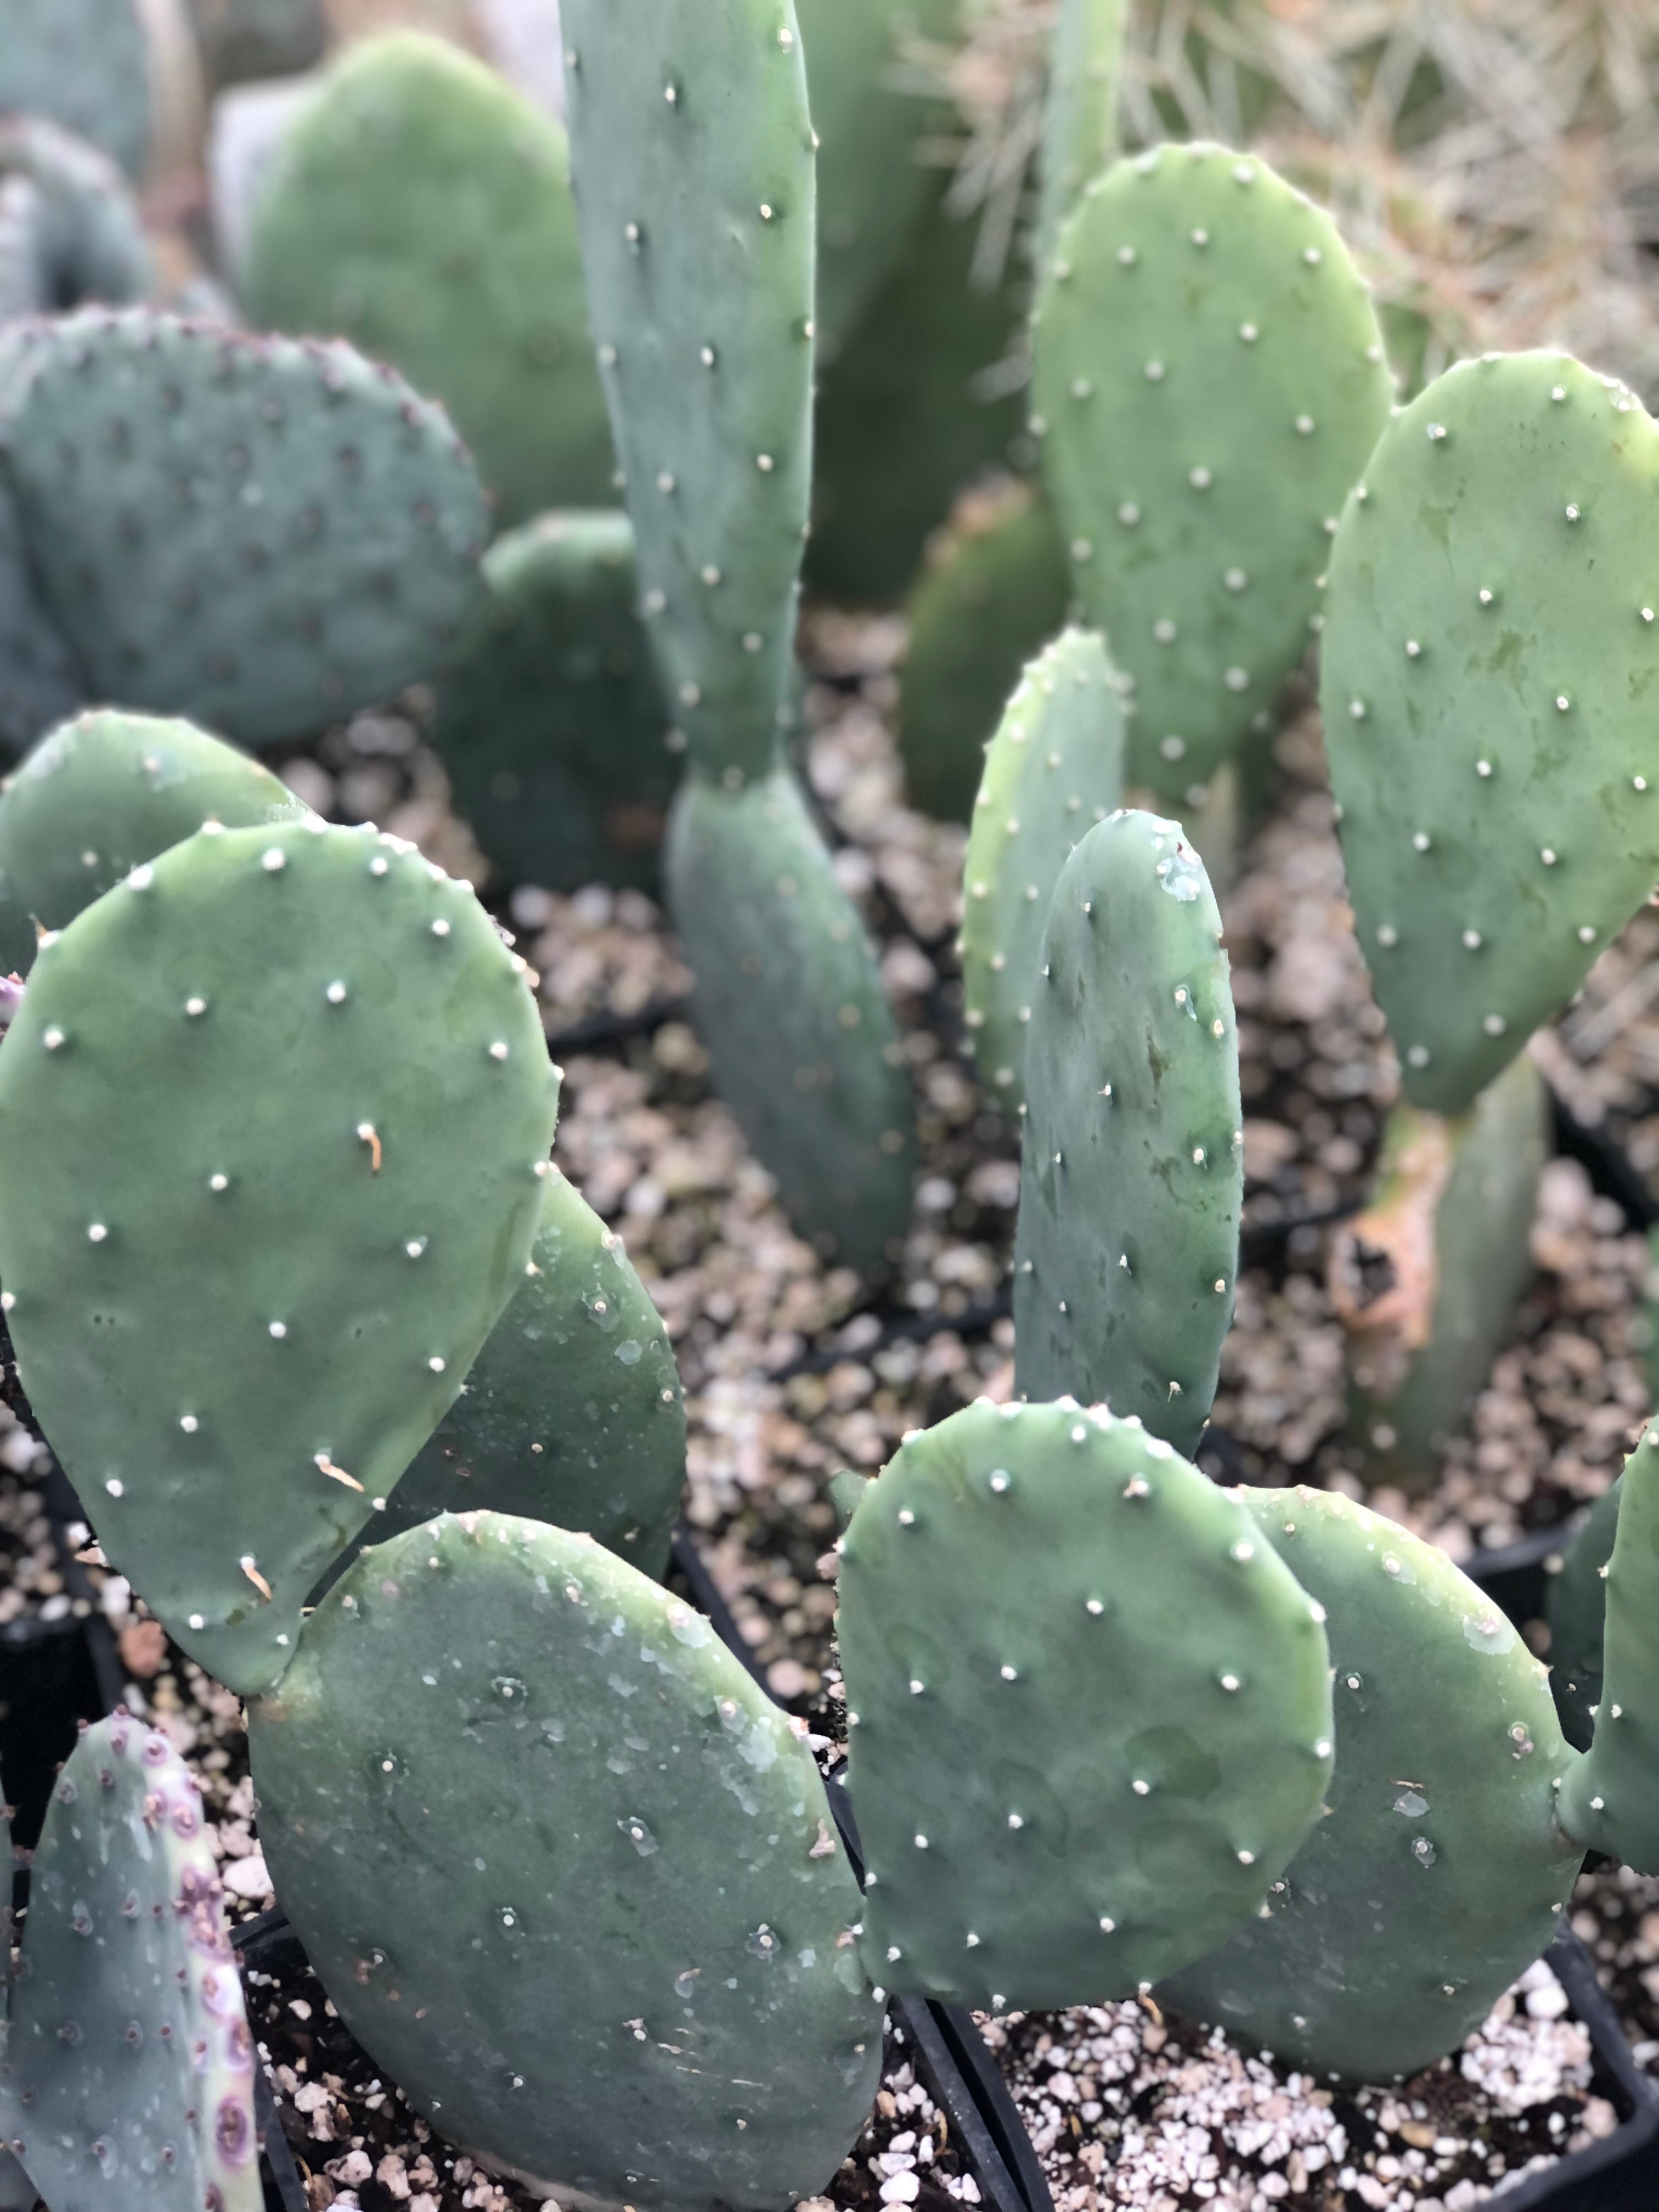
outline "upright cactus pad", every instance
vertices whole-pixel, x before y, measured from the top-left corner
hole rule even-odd
[[[521,1277],[535,1230],[557,1093],[534,1002],[473,895],[396,840],[312,823],[198,834],[107,893],[39,955],[22,1008],[0,1047],[0,1275],[25,1389],[112,1559],[193,1657],[243,1694],[272,1681],[289,1660],[307,1593],[432,1432]]]
[[[1321,686],[1326,739],[1358,931],[1414,1102],[1443,1113],[1460,1113],[1571,994],[1659,876],[1659,755],[1650,697],[1659,672],[1659,433],[1633,394],[1561,354],[1534,353],[1468,361],[1450,369],[1391,422],[1345,512],[1331,563]]]
[[[1589,1748],[1596,1711],[1602,1697],[1607,1572],[1612,1558],[1623,1485],[1620,1477],[1599,1497],[1546,1591],[1546,1611],[1551,1634],[1549,1650],[1552,1686],[1565,1735],[1580,1751]]]
[[[9,2029],[0,2030],[0,2130],[47,2205],[73,2212],[261,2212],[252,2091],[255,2058],[197,1782],[164,1736],[120,1714],[86,1732],[58,1778],[34,1861],[21,1966],[11,1993]]]
[[[889,1986],[1003,2009],[1123,1997],[1205,1952],[1255,1911],[1316,1818],[1331,1770],[1331,1693],[1321,1619],[1238,1504],[1139,1425],[1071,1404],[996,1407],[982,1401],[908,1442],[860,1500],[842,1547],[840,1639],[849,1710],[850,1784],[868,1871],[862,1946],[869,1972]]]
[[[183,714],[249,744],[306,733],[434,671],[453,644],[474,601],[487,515],[476,473],[442,411],[342,343],[325,346],[216,331],[139,308],[112,315],[96,309],[27,331],[0,440],[47,601],[83,665],[92,691],[107,703]]]
[[[376,1532],[400,1530],[445,1511],[488,1510],[545,1522],[587,1534],[650,1576],[662,1571],[685,1477],[685,1419],[678,1374],[663,1322],[615,1234],[557,1171],[544,1181],[540,1223],[523,1280],[472,1366],[464,1390],[393,1492]]]
[[[1091,830],[1061,870],[1053,900],[1025,1051],[1026,1110],[1014,1284],[1018,1389],[1033,1401],[1071,1394],[1142,1419],[1151,1432],[1190,1451],[1207,1419],[1233,1301],[1243,1194],[1242,1117],[1236,1025],[1219,915],[1202,866],[1175,823],[1127,811]]]
[[[639,611],[632,532],[625,515],[600,512],[551,514],[496,541],[483,563],[487,597],[467,642],[438,689],[435,737],[461,808],[484,849],[509,880],[570,891],[596,881],[656,889],[665,812],[680,775],[666,741],[671,723]]]
[[[1097,635],[1070,629],[1029,665],[987,750],[965,859],[962,960],[966,1018],[981,1078],[997,1102],[1012,1115],[1024,1108],[1024,1048],[1034,1005],[1042,986],[1043,940],[1055,884],[1066,859],[1086,833],[1120,805],[1125,738],[1124,685]]]
[[[1042,147],[1041,191],[1036,241],[1039,268],[1046,265],[1055,247],[1062,225],[1085,186],[1112,161],[1119,144],[1117,112],[1127,0],[1060,0],[1053,33]]]
[[[675,713],[696,760],[710,771],[763,775],[771,761],[793,665],[794,608],[810,482],[815,195],[812,140],[794,0],[563,0],[567,89],[588,299],[637,547],[646,612]]]
[[[1561,1792],[1562,1823],[1584,1845],[1617,1857],[1641,1873],[1659,1868],[1659,1764],[1655,1747],[1659,1733],[1659,1606],[1656,1605],[1656,1559],[1659,1558],[1659,1430],[1650,1429],[1626,1462],[1620,1482],[1612,1551],[1601,1582],[1605,1604],[1601,1692],[1588,1753],[1567,1776]]]
[[[1135,778],[1173,795],[1203,783],[1273,699],[1307,649],[1336,518],[1387,420],[1392,392],[1378,326],[1363,283],[1330,219],[1255,157],[1195,143],[1164,146],[1117,165],[1091,185],[1064,229],[1042,291],[1035,327],[1035,403],[1046,434],[1045,469],[1070,540],[1078,597],[1137,689],[1131,763]]]
[[[0,178],[27,179],[39,195],[41,215],[40,243],[45,295],[38,304],[48,312],[94,301],[117,307],[141,298],[155,281],[153,261],[133,196],[116,164],[99,149],[40,115],[0,113]]]
[[[68,643],[43,603],[25,542],[21,514],[0,467],[0,747],[8,751],[22,751],[49,729],[77,710],[86,696],[87,687]],[[3,404],[4,363],[0,359],[0,405]]]
[[[227,829],[302,820],[308,811],[283,782],[260,764],[187,722],[97,709],[55,728],[0,785],[0,914],[57,931],[130,873],[215,819]]]
[[[914,1113],[896,1027],[867,934],[833,866],[791,772],[783,768],[733,793],[692,774],[674,807],[665,860],[672,907],[695,973],[698,1021],[711,1048],[717,1081],[763,1165],[777,1178],[781,1202],[798,1228],[827,1253],[867,1273],[884,1272],[908,1222],[915,1161]]]
[[[45,116],[104,150],[135,180],[143,168],[151,140],[150,76],[141,0],[5,0],[3,38],[0,38],[0,112]]]
[[[1495,1605],[1437,1549],[1336,1493],[1302,1489],[1237,1492],[1291,1572],[1326,1612],[1334,1678],[1336,1760],[1328,1811],[1269,1897],[1269,1911],[1159,1993],[1179,2010],[1231,2030],[1316,2073],[1376,2082],[1413,2074],[1459,2044],[1549,1940],[1583,1856],[1555,1820],[1555,1784],[1575,1755],[1562,1739],[1543,1669]]]
[[[769,2212],[824,2188],[866,2118],[880,2070],[881,2014],[864,1985],[850,1930],[860,1905],[809,1748],[696,1613],[584,1536],[484,1513],[436,1519],[368,1553],[318,1608],[283,1683],[250,1710],[251,1749],[266,1847],[280,1893],[332,1999],[380,2066],[446,2137],[488,2154],[546,2196],[688,2212]]]
[[[615,460],[588,326],[564,131],[497,74],[444,40],[398,32],[347,48],[277,151],[255,204],[242,284],[249,314],[259,326],[347,337],[370,358],[392,362],[420,392],[442,402],[471,449],[505,521],[522,521],[544,507],[598,505],[611,496]]]

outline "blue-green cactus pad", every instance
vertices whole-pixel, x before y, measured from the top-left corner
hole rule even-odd
[[[283,1901],[335,2004],[379,2065],[442,2134],[568,2202],[768,2212],[824,2189],[866,2117],[880,2071],[881,2013],[865,1986],[850,1931],[860,1903],[807,1744],[690,1608],[586,1537],[488,1513],[437,1519],[368,1553],[321,1604],[278,1691],[250,1709],[251,1750],[265,1847]]]
[[[889,1986],[992,2008],[1086,2003],[1126,1996],[1208,1950],[1254,1911],[1310,1828],[1330,1775],[1331,1694],[1322,1619],[1239,1504],[1139,1425],[1064,1404],[996,1407],[981,1401],[908,1442],[860,1500],[842,1547],[840,1643],[849,1711],[850,1785],[868,1869],[863,1949],[869,1971]]]
[[[1331,562],[1321,685],[1327,744],[1358,931],[1413,1101],[1441,1112],[1460,1113],[1567,999],[1659,878],[1659,432],[1633,394],[1562,354],[1533,353],[1466,362],[1448,371],[1391,422],[1344,513]]]
[[[1306,1489],[1237,1492],[1296,1578],[1326,1610],[1335,1685],[1336,1765],[1325,1817],[1273,1889],[1267,1912],[1160,1992],[1176,2008],[1269,2047],[1279,2059],[1330,2075],[1376,2082],[1413,2074],[1457,2045],[1550,1940],[1583,1855],[1557,1825],[1555,1783],[1576,1755],[1562,1739],[1544,1670],[1496,1606],[1437,1549],[1336,1493]]]
[[[18,506],[0,468],[0,747],[19,752],[81,707],[88,689],[69,645],[44,605],[29,556]]]
[[[40,307],[49,313],[94,301],[117,307],[142,298],[155,283],[154,264],[136,202],[118,167],[100,149],[39,114],[0,112],[0,177],[27,178],[39,193],[41,217],[40,242],[45,290]]]
[[[320,344],[212,331],[144,309],[89,311],[25,328],[0,438],[46,598],[102,702],[179,714],[249,744],[303,734],[433,672],[453,647],[479,590],[477,569],[489,525],[477,474],[442,410],[343,343]]]
[[[45,116],[103,149],[134,179],[144,167],[151,137],[149,58],[139,0],[4,0],[3,36],[0,38],[0,111]]]
[[[197,1660],[243,1694],[273,1680],[290,1657],[307,1592],[431,1434],[522,1275],[535,1229],[557,1096],[534,1000],[473,894],[396,840],[313,823],[198,834],[105,895],[39,954],[21,1010],[0,1047],[0,1273],[23,1383],[112,1559]]]

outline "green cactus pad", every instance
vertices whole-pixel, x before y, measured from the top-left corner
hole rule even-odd
[[[596,881],[655,890],[666,808],[679,779],[678,762],[665,743],[671,722],[640,617],[631,528],[623,514],[574,513],[548,515],[495,543],[483,562],[487,599],[468,643],[438,689],[435,735],[460,807],[487,853],[509,881],[570,891]]]
[[[1076,588],[1086,614],[1137,686],[1132,760],[1134,778],[1174,796],[1205,781],[1270,704],[1306,652],[1335,520],[1388,418],[1392,391],[1378,327],[1365,288],[1330,219],[1256,158],[1196,143],[1165,146],[1117,165],[1090,187],[1063,231],[1035,319],[1034,401],[1045,431],[1045,469],[1070,540]]]
[[[1448,371],[1391,422],[1346,510],[1331,562],[1322,687],[1326,738],[1357,928],[1413,1101],[1443,1113],[1459,1113],[1577,989],[1597,955],[1646,897],[1659,872],[1659,759],[1649,696],[1659,677],[1659,432],[1632,394],[1562,354],[1534,353],[1466,362]]]
[[[0,40],[0,111],[46,117],[103,150],[135,179],[144,167],[151,137],[149,58],[139,0],[5,0],[3,36]]]
[[[1552,1686],[1565,1735],[1580,1750],[1589,1749],[1593,1736],[1595,1711],[1602,1698],[1606,1575],[1613,1554],[1622,1487],[1621,1476],[1597,1499],[1546,1590],[1546,1613],[1551,1632],[1549,1650]]]
[[[763,776],[770,764],[793,666],[794,610],[809,491],[815,215],[814,165],[801,44],[792,0],[729,0],[713,14],[702,0],[563,0],[567,88],[587,291],[611,416],[636,535],[644,607],[672,706],[696,761],[712,770]]]
[[[523,1281],[469,1372],[465,1389],[399,1482],[374,1529],[378,1538],[447,1511],[480,1509],[520,1515],[586,1534],[648,1575],[662,1572],[685,1476],[685,1421],[679,1377],[664,1324],[621,1242],[558,1172],[544,1182],[539,1228]]]
[[[346,347],[244,337],[136,308],[114,316],[97,309],[25,331],[16,383],[0,434],[46,600],[104,702],[182,714],[248,744],[304,734],[432,672],[453,646],[477,594],[477,563],[488,526],[477,475],[441,410]]]
[[[714,1079],[761,1162],[777,1180],[781,1200],[797,1228],[827,1253],[867,1273],[884,1272],[908,1223],[915,1157],[913,1109],[896,1030],[866,932],[835,871],[791,771],[781,769],[733,793],[693,774],[675,804],[665,860],[672,908],[695,975],[696,1018],[712,1055]]]
[[[21,516],[0,467],[0,748],[21,752],[56,724],[76,712],[88,690],[68,644],[44,605],[25,544]]]
[[[1117,109],[1127,16],[1126,0],[1062,0],[1054,22],[1043,125],[1036,256],[1041,269],[1053,254],[1063,224],[1087,184],[1115,158],[1119,143]]]
[[[346,337],[373,359],[392,362],[420,392],[442,402],[472,451],[504,522],[517,523],[549,507],[599,505],[611,496],[615,460],[588,329],[565,132],[494,71],[442,39],[404,31],[365,40],[345,51],[277,151],[255,204],[242,281],[247,311],[258,326]]]
[[[1620,1481],[1612,1551],[1601,1584],[1605,1606],[1601,1691],[1589,1749],[1564,1780],[1559,1806],[1563,1825],[1583,1845],[1619,1858],[1640,1873],[1659,1870],[1659,1605],[1656,1604],[1655,1567],[1659,1557],[1659,1430],[1650,1429],[1626,1461]]]
[[[259,2212],[263,2205],[252,2099],[255,2058],[198,1782],[164,1737],[121,1713],[85,1732],[58,1780],[33,1863],[27,1926],[7,2027],[0,2030],[0,2130],[46,2203],[69,2212]]]
[[[1069,629],[1028,667],[988,749],[965,857],[962,957],[965,1016],[981,1079],[1006,1112],[1018,1113],[1025,1104],[1024,1055],[1033,1005],[1042,988],[1043,945],[1055,883],[1067,858],[1085,835],[1120,805],[1125,734],[1124,684],[1094,633]]]
[[[824,2188],[866,2118],[878,2076],[882,2014],[865,1988],[849,1931],[860,1904],[808,1746],[690,1608],[585,1537],[493,1514],[439,1518],[368,1553],[322,1603],[279,1690],[250,1710],[251,1751],[267,1852],[283,1901],[335,2004],[380,2066],[446,2137],[575,2203],[769,2212]]]
[[[197,834],[89,908],[39,955],[22,1007],[0,1048],[0,1273],[24,1387],[112,1559],[194,1658],[242,1694],[265,1686],[289,1659],[307,1592],[428,1437],[521,1278],[535,1229],[557,1092],[535,1006],[510,955],[473,896],[398,841],[315,823]]]
[[[1024,1133],[1014,1283],[1018,1389],[1034,1401],[1069,1394],[1131,1415],[1182,1449],[1192,1450],[1207,1419],[1233,1304],[1243,1194],[1242,1117],[1236,1025],[1220,920],[1203,867],[1173,823],[1126,811],[1092,829],[1061,869],[1054,896],[1026,1046]]]
[[[899,740],[909,803],[939,818],[969,822],[988,744],[1026,665],[1063,626],[1069,599],[1069,570],[1050,507],[1029,483],[1011,478],[991,493],[969,492],[930,547],[928,562],[906,605],[909,638],[901,676]]]
[[[309,811],[268,769],[186,722],[96,709],[56,727],[0,785],[0,911],[57,931],[143,862],[150,860],[215,819],[228,829],[301,820]]]
[[[153,261],[135,200],[118,167],[103,152],[38,114],[0,114],[0,177],[27,178],[40,197],[43,309],[54,312],[93,301],[118,306],[141,298],[155,281]]]
[[[1336,1493],[1300,1489],[1237,1492],[1287,1567],[1326,1613],[1334,1676],[1336,1765],[1323,1819],[1269,1898],[1269,1912],[1159,1992],[1175,2008],[1269,2047],[1279,2059],[1328,2075],[1376,2082],[1413,2074],[1456,2046],[1549,1941],[1583,1856],[1556,1824],[1555,1784],[1576,1755],[1562,1739],[1543,1670],[1498,1608],[1437,1549]]]
[[[969,1407],[907,1443],[860,1499],[842,1547],[839,1635],[849,1711],[850,1785],[868,1871],[862,1947],[869,1972],[890,1987],[1002,2009],[1121,1998],[1209,1949],[1255,1911],[1315,1820],[1330,1773],[1331,1692],[1320,1618],[1239,1504],[1138,1425],[1066,1403]]]

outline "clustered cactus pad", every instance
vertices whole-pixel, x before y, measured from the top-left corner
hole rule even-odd
[[[1045,432],[1045,466],[1068,534],[1080,603],[1136,689],[1133,775],[1171,795],[1201,784],[1235,748],[1305,654],[1340,505],[1387,420],[1392,392],[1377,325],[1364,286],[1331,219],[1254,157],[1201,144],[1163,147],[1116,166],[1092,185],[1065,228],[1040,297],[1034,331],[1034,400]]]
[[[393,839],[308,823],[198,835],[131,875],[41,951],[0,1060],[0,1266],[21,1376],[109,1553],[193,1656],[244,1693],[275,1680],[289,1657],[310,1586],[390,1490],[458,1389],[528,1261],[557,1097],[533,1000],[473,895]],[[99,1388],[87,1389],[88,1346],[96,1346]]]
[[[1486,356],[1451,368],[1390,422],[1344,512],[1331,564],[1322,684],[1326,739],[1358,933],[1414,1102],[1442,1113],[1460,1114],[1577,988],[1596,956],[1646,896],[1659,872],[1659,758],[1650,697],[1659,678],[1659,532],[1654,521],[1659,433],[1635,396],[1564,355]]]
[[[865,1985],[849,1932],[860,1903],[809,1748],[696,1613],[583,1536],[484,1513],[440,1519],[375,1548],[327,1596],[279,1689],[250,1710],[251,1748],[270,1863],[307,1948],[354,2032],[438,2129],[541,2187],[605,2203],[769,2212],[823,2187],[867,2112],[879,2074],[882,2012]]]

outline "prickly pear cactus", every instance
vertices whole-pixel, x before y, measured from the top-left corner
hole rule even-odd
[[[869,1972],[890,1987],[1004,2009],[1127,1996],[1213,1946],[1256,1910],[1315,1820],[1331,1771],[1331,1694],[1322,1619],[1234,1499],[1141,1427],[1067,1402],[1042,1406],[972,1406],[907,1443],[860,1501],[842,1547],[840,1638],[849,1711],[850,1784],[867,1867],[863,1949]]]
[[[970,491],[957,503],[947,528],[934,535],[926,568],[906,605],[908,644],[901,673],[899,738],[908,802],[939,818],[970,821],[985,753],[1025,665],[1064,626],[1070,591],[1068,565],[1049,503],[1030,483],[1008,478],[993,492]]]
[[[136,203],[119,168],[103,152],[40,115],[0,113],[0,178],[27,179],[40,198],[41,308],[51,313],[94,301],[116,307],[142,298],[155,279],[152,258]]]
[[[1054,252],[1063,222],[1086,185],[1115,158],[1119,144],[1117,108],[1126,24],[1126,0],[1062,0],[1054,21],[1043,124],[1036,256],[1041,269]]]
[[[1027,667],[987,751],[965,857],[962,955],[965,1016],[981,1079],[1005,1111],[1018,1114],[1025,1105],[1024,1055],[1032,1008],[1042,986],[1043,942],[1054,889],[1065,861],[1085,834],[1120,805],[1125,738],[1124,684],[1096,634],[1071,628]]]
[[[0,174],[0,323],[44,311],[51,301],[46,240],[46,212],[42,197],[32,180],[24,176]]]
[[[432,672],[451,649],[474,602],[487,516],[475,471],[442,411],[345,346],[242,337],[137,308],[115,315],[95,310],[27,330],[0,439],[46,600],[84,668],[91,691],[107,703],[182,714],[249,744],[306,733]]]
[[[33,1862],[27,1928],[0,2053],[0,2130],[46,2204],[72,2212],[259,2211],[263,2204],[252,2100],[254,2053],[196,1780],[164,1736],[120,1713],[85,1732],[58,1778]]]
[[[1132,761],[1133,777],[1173,796],[1204,782],[1267,708],[1307,650],[1337,515],[1387,420],[1392,393],[1379,329],[1362,280],[1331,220],[1255,156],[1195,143],[1164,146],[1117,165],[1091,185],[1063,230],[1041,294],[1034,330],[1034,400],[1045,439],[1045,470],[1069,538],[1078,598],[1137,689]]]
[[[1242,1118],[1236,1024],[1220,920],[1203,867],[1176,823],[1126,811],[1092,829],[1062,868],[1054,894],[1025,1050],[1026,1112],[1014,1280],[1018,1389],[1035,1401],[1069,1393],[1139,1418],[1152,1432],[1190,1452],[1208,1416],[1233,1304],[1243,1196]]]
[[[679,763],[666,744],[671,721],[639,611],[632,530],[622,514],[551,514],[496,541],[483,561],[486,599],[465,645],[438,688],[434,738],[455,787],[457,802],[488,854],[509,881],[570,891],[597,881],[655,890],[666,811],[679,778]]]
[[[0,40],[0,112],[46,117],[102,149],[133,179],[140,176],[151,139],[150,73],[140,0],[6,0],[3,39]]]
[[[29,557],[18,507],[0,469],[0,746],[9,751],[22,751],[49,729],[76,712],[87,695],[87,687],[69,645],[44,605]],[[3,391],[4,364],[0,361],[0,391]]]
[[[1269,1895],[1267,1913],[1164,1986],[1159,1998],[1189,2015],[1232,2031],[1320,2074],[1378,2082],[1414,2073],[1457,2045],[1549,1941],[1583,1854],[1556,1821],[1555,1786],[1577,1754],[1563,1741],[1544,1670],[1493,1603],[1437,1549],[1337,1493],[1304,1489],[1236,1493],[1298,1583],[1325,1609],[1334,1677],[1336,1764],[1323,1817]]]
[[[709,1044],[718,1083],[760,1160],[777,1179],[781,1200],[798,1228],[824,1252],[866,1273],[884,1272],[908,1222],[915,1158],[914,1113],[895,1024],[866,932],[835,872],[791,771],[782,768],[732,793],[693,773],[674,805],[665,860],[671,905],[695,975],[700,1030]]]
[[[469,445],[504,523],[519,523],[546,507],[596,506],[613,496],[611,443],[586,315],[565,132],[495,71],[440,38],[404,31],[368,40],[345,50],[279,148],[259,187],[241,280],[248,314],[258,326],[343,337],[373,359],[392,362],[419,392],[442,402]]]
[[[281,1895],[331,1996],[354,2032],[434,2126],[549,2195],[635,2206],[769,2212],[824,2187],[866,2118],[878,2076],[882,2016],[864,1985],[849,1930],[860,1905],[809,1748],[695,1613],[586,1537],[489,1513],[437,1519],[368,1553],[320,1605],[281,1686],[250,1710],[251,1750],[267,1850]]]
[[[712,12],[702,0],[563,0],[567,93],[588,301],[637,546],[645,611],[672,706],[695,761],[710,771],[763,776],[772,758],[793,663],[794,611],[810,480],[815,198],[812,137],[793,0],[729,0]]]
[[[471,1368],[464,1389],[393,1492],[374,1534],[385,1536],[447,1511],[484,1510],[524,1516],[586,1534],[648,1575],[663,1571],[685,1476],[685,1419],[679,1377],[664,1324],[621,1242],[556,1170],[544,1181],[540,1220],[524,1279]]]
[[[284,784],[261,764],[185,721],[94,709],[56,727],[0,784],[0,915],[23,927],[6,933],[8,945],[33,924],[57,931],[137,867],[216,819],[227,829],[302,820],[309,812]]]
[[[1659,433],[1633,394],[1562,354],[1534,353],[1468,361],[1449,370],[1390,422],[1346,509],[1332,556],[1321,691],[1333,787],[1343,811],[1343,843],[1356,927],[1401,1058],[1406,1092],[1420,1106],[1459,1114],[1569,997],[1659,876],[1659,754],[1646,697],[1659,672],[1659,535],[1653,519]]]
[[[1551,1632],[1550,1652],[1552,1685],[1565,1735],[1581,1751],[1589,1748],[1596,1710],[1602,1698],[1607,1571],[1613,1555],[1622,1488],[1622,1477],[1616,1480],[1597,1500],[1546,1590],[1546,1613]]]
[[[1601,1583],[1605,1605],[1601,1692],[1589,1749],[1562,1784],[1560,1811],[1564,1826],[1586,1846],[1617,1857],[1640,1873],[1659,1867],[1659,1772],[1653,1744],[1659,1728],[1659,1630],[1656,1626],[1654,1562],[1659,1553],[1659,1430],[1650,1428],[1626,1461],[1620,1483],[1612,1548]]]
[[[110,1556],[193,1657],[240,1693],[267,1685],[290,1659],[308,1590],[430,1435],[520,1279],[534,1232],[557,1094],[533,1000],[474,896],[397,840],[313,823],[198,835],[128,877],[43,949],[0,1054],[0,1275],[23,1383]],[[86,1387],[89,1344],[99,1387]]]

